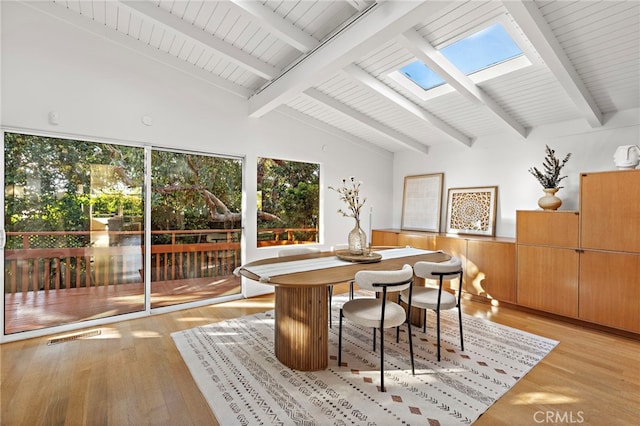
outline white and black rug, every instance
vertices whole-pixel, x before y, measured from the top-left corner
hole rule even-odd
[[[413,327],[416,375],[412,377],[406,331],[400,334],[400,343],[395,343],[395,329],[385,333],[385,385],[387,392],[379,392],[379,352],[372,352],[372,330],[357,327],[344,320],[342,367],[337,367],[338,327],[338,306],[344,302],[346,295],[335,296],[332,312],[334,324],[329,333],[329,367],[324,371],[306,372],[292,370],[282,365],[275,357],[273,338],[274,315],[272,311],[225,321],[171,334],[177,347],[220,424],[225,425],[445,425],[471,424],[555,347],[558,342],[463,314],[465,352],[459,350],[457,311],[442,312],[442,358],[440,363],[436,362],[435,328],[429,327],[425,336],[420,327]],[[436,321],[430,312],[430,326]]]

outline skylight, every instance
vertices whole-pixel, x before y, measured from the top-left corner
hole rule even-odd
[[[522,55],[522,51],[505,30],[499,22],[441,49],[440,52],[454,65],[467,75],[489,68]],[[423,89],[428,90],[444,84],[444,80],[420,61],[416,61],[400,69],[401,73]]]

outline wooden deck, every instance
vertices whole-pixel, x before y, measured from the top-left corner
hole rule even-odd
[[[106,286],[77,288],[10,293],[5,294],[5,333],[9,334],[118,315],[144,310],[144,289],[143,282]],[[232,275],[221,277],[206,277],[154,282],[151,286],[151,308],[157,308],[241,293],[241,279]]]

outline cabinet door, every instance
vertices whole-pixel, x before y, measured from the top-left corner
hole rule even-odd
[[[578,318],[578,287],[579,255],[577,251],[573,249],[552,248],[539,246],[517,245],[517,304],[565,316]]]
[[[457,237],[449,237],[440,235],[435,238],[435,250],[441,250],[452,256],[460,257],[464,264],[466,258],[467,240],[463,238]]]
[[[630,254],[585,251],[580,257],[580,290],[579,317],[584,320],[633,332],[640,333],[640,255]]]
[[[435,238],[434,234],[412,234],[403,232],[398,235],[398,246],[409,246],[422,249],[429,250],[434,250],[435,244]]]
[[[515,268],[515,243],[503,243],[488,241],[481,241],[469,240],[467,246],[467,258],[465,270],[465,291],[469,293],[500,301],[515,303],[516,299]]]
[[[581,178],[580,200],[581,222],[581,248],[631,252],[640,252],[640,170],[629,170],[627,171],[618,171],[591,173],[582,173]]]
[[[398,246],[398,233],[392,231],[372,230],[372,240],[371,244],[374,246]]]

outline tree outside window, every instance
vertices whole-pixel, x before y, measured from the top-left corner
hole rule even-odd
[[[258,158],[257,169],[257,220],[258,236],[257,241],[258,247],[266,246],[311,243],[318,242],[319,192],[319,164],[292,161],[268,158]]]

